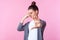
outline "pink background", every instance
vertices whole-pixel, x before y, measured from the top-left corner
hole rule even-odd
[[[24,36],[24,32],[19,32],[17,31],[17,27],[20,21],[21,17],[22,17],[27,13],[27,9],[29,5],[30,5],[33,0],[0,0],[0,40],[23,40]],[[44,32],[44,40],[60,40],[60,24],[59,26],[60,22],[60,0],[35,0],[37,4],[37,5],[39,8],[40,12],[39,13],[39,17],[44,20],[46,21],[47,25]]]

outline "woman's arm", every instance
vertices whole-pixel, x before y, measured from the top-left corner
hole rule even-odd
[[[23,24],[25,20],[25,19],[29,17],[28,13],[27,15],[24,16],[21,20],[18,26],[17,30],[20,31],[24,31],[24,29],[27,23],[23,25]]]
[[[18,28],[17,26],[17,31],[24,31],[26,24],[27,26],[29,22],[25,23],[23,26],[23,23],[19,23]]]
[[[19,23],[17,30],[18,31],[24,31],[24,27],[23,23]]]

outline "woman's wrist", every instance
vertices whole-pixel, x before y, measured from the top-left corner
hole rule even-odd
[[[24,23],[24,19],[25,21],[24,17],[23,20],[22,18],[20,22],[23,23]]]

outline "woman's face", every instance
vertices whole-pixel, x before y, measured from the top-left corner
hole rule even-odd
[[[37,10],[35,11],[31,9],[28,10],[29,15],[32,19],[36,18],[37,15],[38,17],[38,11]]]

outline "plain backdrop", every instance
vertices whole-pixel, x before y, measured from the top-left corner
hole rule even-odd
[[[23,40],[24,38],[24,33],[22,30],[21,32],[17,31],[17,28],[20,21],[23,16],[27,13],[27,9],[29,5],[30,5],[32,1],[36,1],[36,4],[39,8],[39,17],[43,20],[45,20],[47,24],[44,32],[44,40],[60,40],[60,0],[0,0],[0,40]],[[30,18],[25,21],[25,22],[29,21]]]

